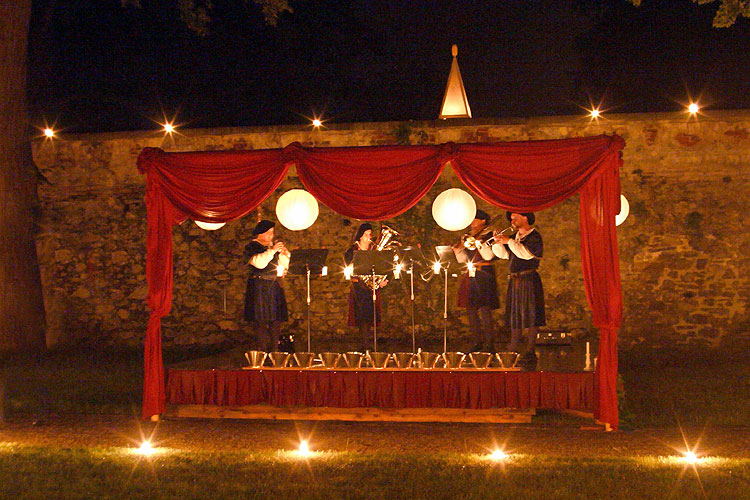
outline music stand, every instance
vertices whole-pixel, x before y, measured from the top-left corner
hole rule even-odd
[[[441,268],[444,272],[444,312],[443,316],[444,320],[444,352],[447,352],[447,321],[448,299],[448,294],[447,290],[448,286],[448,269],[452,267],[457,268],[460,266],[452,247],[447,245],[435,246],[435,250],[439,258]]]
[[[408,262],[408,273],[410,277],[410,309],[413,353],[416,353],[416,344],[414,306],[415,297],[414,290],[414,261],[420,262],[421,248],[407,247],[403,249],[399,249],[399,261],[403,266],[405,262]]]
[[[306,290],[307,294],[306,298],[307,308],[307,343],[308,345],[307,352],[311,352],[310,313],[311,296],[310,291],[310,279],[311,273],[320,274],[325,266],[325,262],[328,254],[328,249],[294,249],[291,253],[288,272],[292,274],[306,276]]]
[[[374,276],[383,275],[388,275],[393,269],[393,264],[389,252],[372,251],[360,251],[354,252],[353,264],[353,275],[362,276],[372,276],[372,285],[367,287],[372,289],[373,315],[373,328],[374,350],[377,353],[377,324],[376,291],[378,287]]]

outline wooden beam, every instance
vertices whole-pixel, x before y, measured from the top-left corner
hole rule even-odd
[[[485,423],[530,423],[536,409],[521,409],[503,408],[481,409],[441,408],[375,408],[371,407],[343,408],[321,407],[278,407],[266,405],[227,406],[207,405],[168,405],[165,417],[180,418],[217,418],[283,420],[327,420],[350,421],[391,421],[414,422],[462,422]]]

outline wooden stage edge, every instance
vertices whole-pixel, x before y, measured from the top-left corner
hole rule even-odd
[[[532,416],[536,414],[536,409],[493,408],[489,409],[436,408],[387,408],[365,407],[346,408],[330,407],[279,407],[266,405],[221,406],[214,405],[168,405],[164,417],[169,418],[208,418],[286,420],[370,421],[409,422],[453,422],[476,423],[531,423]]]

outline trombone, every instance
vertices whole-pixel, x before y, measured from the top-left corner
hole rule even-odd
[[[464,236],[463,241],[463,245],[465,249],[472,250],[476,250],[480,249],[486,245],[490,246],[494,244],[496,237],[516,228],[512,225],[497,233],[498,232],[493,233],[490,237],[485,240],[472,236]]]

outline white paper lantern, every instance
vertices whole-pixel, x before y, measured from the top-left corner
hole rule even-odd
[[[210,231],[216,230],[224,226],[227,223],[212,223],[200,221],[195,220],[197,221],[194,221],[196,225],[202,229]]]
[[[438,195],[434,201],[432,207],[432,215],[437,224],[444,229],[451,231],[457,231],[465,228],[474,220],[476,213],[476,203],[471,195],[460,189],[456,188],[452,188],[445,191]]]
[[[276,214],[279,221],[283,226],[290,230],[295,231],[306,229],[312,225],[318,217],[319,211],[318,202],[311,194],[304,190],[300,189],[292,189],[283,194],[278,200],[276,206]]]
[[[616,226],[621,225],[626,219],[629,214],[629,203],[625,197],[625,196],[621,194],[620,199],[621,204],[621,208],[620,213],[616,215],[615,222]]]

